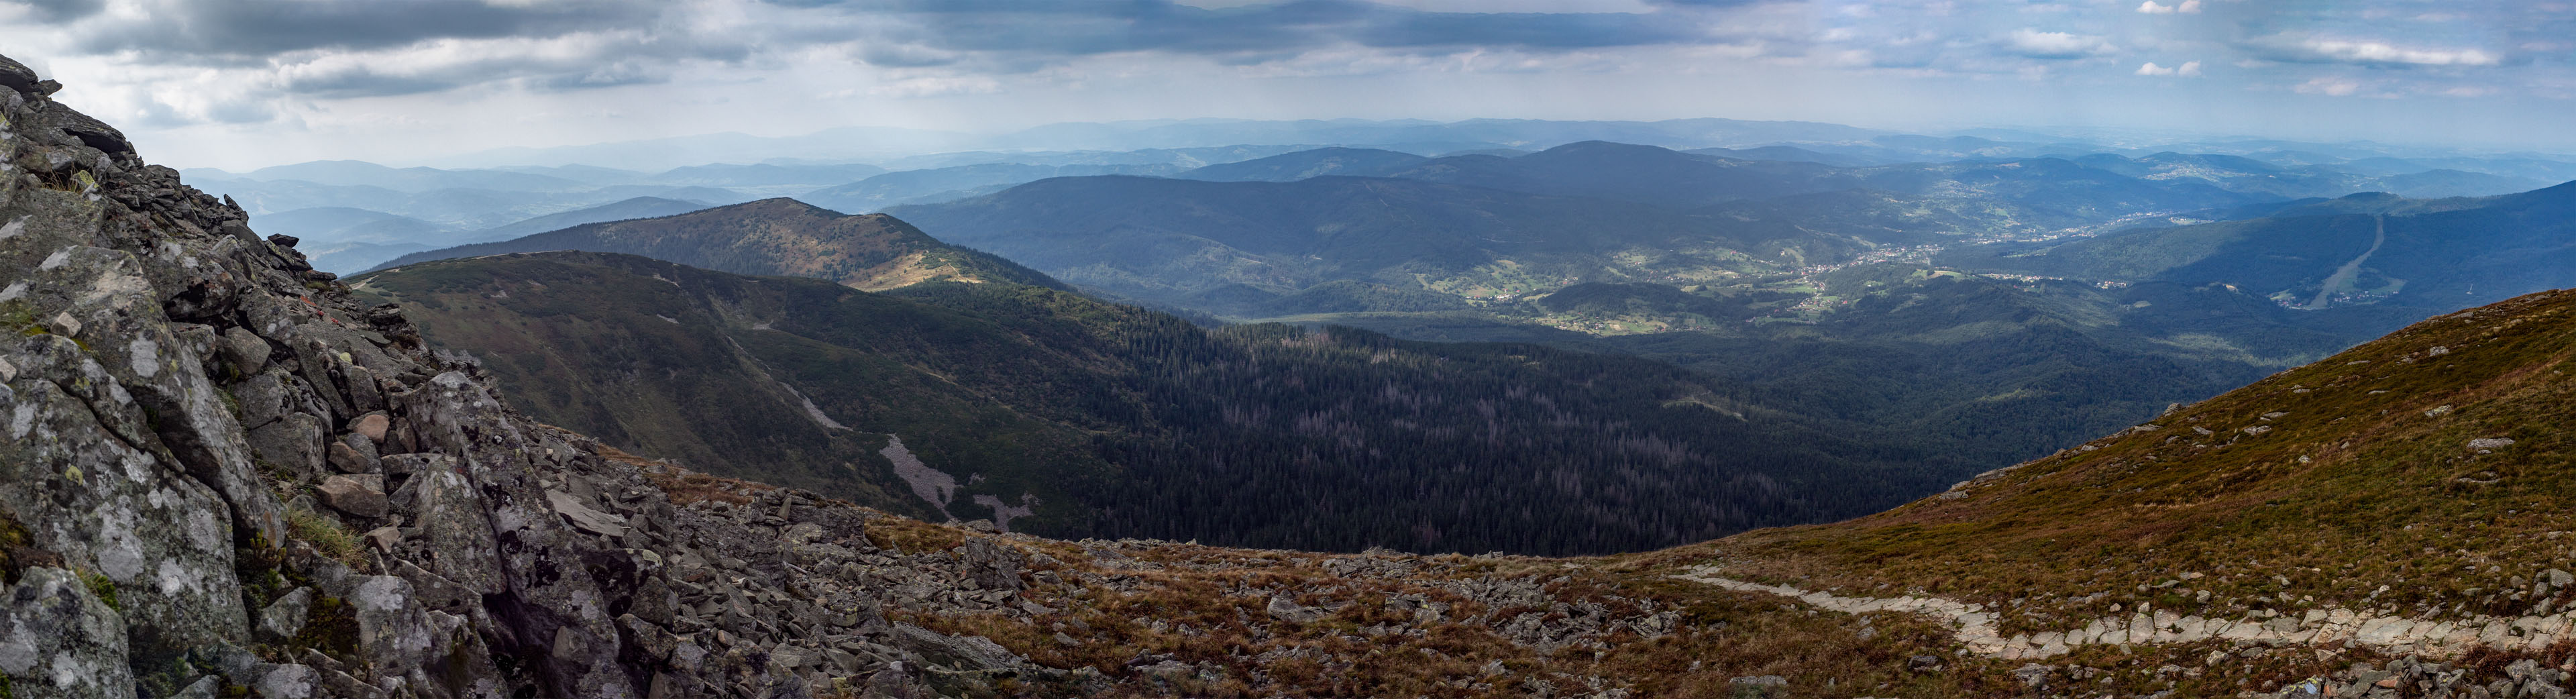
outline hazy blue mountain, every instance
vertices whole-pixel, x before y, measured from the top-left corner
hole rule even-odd
[[[421,192],[443,189],[492,189],[534,191],[567,191],[587,188],[584,182],[540,174],[497,170],[443,170],[425,167],[395,168],[362,161],[339,160],[311,162],[264,168],[242,175],[241,179],[268,181],[297,180],[346,186],[371,186],[407,192]]]
[[[814,165],[739,164],[711,164],[672,169],[650,176],[649,183],[671,185],[699,185],[715,187],[765,187],[798,185],[814,187],[845,183],[888,172],[886,168],[865,164]]]
[[[1811,232],[1731,226],[1722,220],[1612,200],[1546,195],[1400,179],[1327,176],[1289,182],[1224,182],[1109,176],[1048,179],[978,198],[889,210],[950,242],[995,252],[1066,280],[1147,301],[1174,303],[1234,283],[1286,294],[1330,281],[1351,280],[1433,289],[1456,298],[1506,297],[1561,285],[1564,279],[1639,275],[1708,278],[1776,269],[1784,260],[1842,258],[1860,246],[1851,240]]]
[[[992,163],[886,173],[843,185],[821,188],[796,196],[800,200],[834,210],[857,213],[875,212],[899,204],[944,201],[978,195],[1003,187],[1054,177],[1106,175],[1167,175],[1179,173],[1183,168],[1166,164],[1132,165],[1032,165],[1016,163]]]
[[[343,241],[326,242],[300,244],[299,250],[307,255],[309,261],[315,269],[344,275],[357,273],[402,255],[433,249],[434,245],[411,242],[386,243]]]
[[[700,202],[654,197],[638,197],[604,205],[540,216],[496,227],[473,231],[457,237],[456,242],[482,242],[512,239],[589,223],[668,216],[709,208],[711,204]]]
[[[653,173],[577,164],[558,166],[506,166],[491,168],[496,170],[544,175],[598,185],[622,184],[640,182],[650,178]]]
[[[1776,145],[1745,148],[1730,148],[1716,147],[1684,150],[1686,153],[1746,160],[1766,160],[1796,162],[1810,162],[1843,167],[1857,167],[1888,164],[1898,161],[1852,154],[1836,154],[1785,145]]]
[[[453,188],[406,192],[370,185],[333,185],[300,180],[273,180],[234,179],[191,182],[208,193],[231,196],[254,216],[312,208],[349,208],[383,212],[422,220],[453,231],[495,227],[534,217],[643,197],[656,197],[721,204],[739,203],[755,197],[736,191],[714,187],[628,184],[601,186],[586,185],[570,191],[548,191],[478,188]]]
[[[1689,154],[1649,145],[1589,141],[1569,144],[1518,157],[1473,155],[1439,158],[1386,174],[1393,177],[1544,194],[1603,198],[1654,204],[1676,209],[1690,209],[1730,200],[1768,197],[1838,188],[1825,182],[1841,170],[1816,163],[1736,160]]]
[[[1214,181],[1293,181],[1324,175],[1378,176],[1422,163],[1431,159],[1419,155],[1385,150],[1332,147],[1301,151],[1256,159],[1208,166],[1177,174],[1179,178]]]
[[[2576,182],[2523,193],[2481,198],[2415,199],[2372,193],[2301,204],[2259,218],[2174,227],[2136,229],[2044,247],[2009,246],[1952,252],[1942,261],[1967,267],[2118,281],[2233,285],[2286,306],[2311,308],[2371,304],[2423,309],[2427,313],[2486,303],[2525,293],[2576,283]]]
[[[1790,121],[1751,121],[1709,118],[1656,121],[1560,121],[1513,119],[1476,119],[1446,123],[1417,120],[1308,120],[1296,121],[1196,120],[1063,124],[1036,127],[998,139],[1001,143],[1059,147],[1069,144],[1105,149],[1194,146],[1246,143],[1314,143],[1372,145],[1412,142],[1478,142],[1511,147],[1547,147],[1592,139],[1684,147],[1700,147],[1784,142],[1860,140],[1883,133],[1841,125]]]
[[[2264,197],[2238,194],[2199,182],[2156,183],[2055,158],[1903,164],[1855,168],[1836,167],[1812,162],[1760,161],[1691,154],[1651,146],[1585,141],[1515,158],[1464,156],[1431,160],[1388,176],[1527,192],[1626,200],[1677,209],[1694,209],[1728,202],[1853,189],[1872,189],[1911,195],[1987,198],[2073,220],[2104,221],[2142,212],[2181,212],[2248,203]]]
[[[2164,182],[2196,181],[2238,192],[2296,198],[2307,197],[2337,197],[2357,192],[2387,191],[2413,197],[2482,196],[2526,191],[2546,186],[2548,182],[2519,177],[2458,170],[2431,169],[2394,172],[2357,170],[2347,163],[2284,165],[2245,156],[2164,152],[2133,158],[2104,153],[2073,158],[2079,164],[2146,180]]]
[[[1409,152],[1436,153],[1485,148],[1541,149],[1578,141],[1603,140],[1687,148],[1859,142],[1886,132],[1816,122],[1685,119],[1658,121],[1560,121],[1509,119],[1477,119],[1445,123],[1420,120],[1323,120],[1277,121],[1197,119],[1052,124],[1001,135],[979,135],[929,130],[871,127],[837,128],[800,136],[766,137],[724,133],[550,148],[501,148],[441,158],[427,164],[443,167],[550,166],[576,163],[651,172],[715,162],[760,162],[775,159],[833,160],[877,163],[896,170],[923,166],[896,160],[928,154],[992,151],[1007,154],[1028,151],[1117,152],[1286,145],[1376,147]],[[1013,155],[991,160],[923,163],[938,166],[995,162],[1046,164],[1145,164],[1136,160],[1040,160]],[[1193,167],[1277,154],[1283,150],[1195,162],[1161,161]]]
[[[891,171],[929,169],[993,163],[1011,163],[1035,165],[1170,165],[1187,168],[1234,162],[1317,148],[1313,145],[1281,144],[1236,144],[1232,145],[1180,148],[1148,148],[1129,150],[1052,150],[970,151],[910,156],[880,160],[875,162]]]
[[[840,127],[798,136],[768,137],[731,132],[546,148],[510,147],[464,153],[431,160],[428,165],[443,167],[546,166],[577,164],[652,172],[710,163],[767,161],[782,158],[823,159],[863,161],[923,153],[960,151],[984,147],[982,138],[954,132],[890,127]]]
[[[2379,179],[2379,189],[2404,196],[2416,198],[2440,198],[2466,196],[2482,196],[2527,191],[2546,187],[2553,181],[2576,180],[2575,176],[2546,181],[2525,177],[2450,169],[2436,169],[2426,171],[2392,175]]]
[[[443,228],[430,222],[385,212],[345,207],[318,207],[255,215],[253,220],[260,231],[272,234],[285,234],[309,241],[344,241],[391,242],[414,240],[442,232]]]

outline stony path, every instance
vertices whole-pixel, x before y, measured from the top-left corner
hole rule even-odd
[[[2037,659],[2058,656],[2084,644],[2178,644],[2212,640],[2275,641],[2306,645],[2320,645],[2346,641],[2392,654],[2412,654],[2430,658],[2453,658],[2478,645],[2511,650],[2538,651],[2575,631],[2568,613],[2519,617],[2474,617],[2451,620],[2428,620],[2369,615],[2342,608],[2315,609],[2301,615],[2229,620],[2156,611],[2098,618],[2068,630],[2002,637],[1995,613],[1978,605],[1937,598],[1906,596],[1883,598],[1840,596],[1782,585],[1767,585],[1720,577],[1716,566],[1699,566],[1675,577],[1734,591],[1766,593],[1795,598],[1818,609],[1855,614],[1886,611],[1921,613],[1954,625],[1958,639],[1973,652],[2004,659]]]

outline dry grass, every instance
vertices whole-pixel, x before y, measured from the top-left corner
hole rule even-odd
[[[1929,593],[2011,609],[2005,631],[2057,629],[2144,603],[2181,613],[2233,617],[2260,607],[2283,611],[2335,605],[2413,615],[2519,615],[2537,601],[2498,591],[2576,554],[2576,513],[2562,484],[2576,478],[2576,440],[2562,430],[2563,416],[2576,412],[2576,385],[2564,375],[2576,338],[2576,293],[2517,298],[2470,317],[2443,317],[2160,418],[2154,431],[2120,434],[2024,465],[1955,499],[1932,498],[1847,523],[1758,531],[1718,542],[1616,559],[1625,568],[1653,571],[1721,561],[1732,576],[1856,594]],[[2511,437],[2516,444],[2480,455],[2462,445],[2481,437]]]
[[[735,505],[746,504],[752,500],[752,494],[777,489],[766,484],[691,471],[664,463],[651,461],[602,445],[599,452],[609,459],[642,466],[658,466],[642,470],[646,479],[665,492],[673,504],[683,506],[704,502],[717,501]]]
[[[290,509],[287,514],[288,531],[291,536],[310,545],[323,556],[332,559],[360,572],[366,572],[373,568],[373,561],[366,553],[359,537],[338,521],[330,516],[304,509]]]

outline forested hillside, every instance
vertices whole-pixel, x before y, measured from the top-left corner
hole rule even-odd
[[[1899,433],[1770,409],[1744,388],[1645,359],[1517,345],[1420,343],[1354,330],[1257,325],[1208,330],[1171,316],[1026,285],[937,283],[872,294],[813,279],[741,277],[615,254],[547,253],[421,263],[353,279],[360,291],[407,305],[433,345],[470,353],[513,386],[512,401],[540,419],[713,471],[781,481],[933,517],[995,518],[1008,508],[1033,507],[1013,528],[1057,534],[1191,538],[1242,545],[1356,550],[1371,546],[1438,551],[1585,552],[1652,548],[1765,525],[1833,519],[1874,511],[1982,466]],[[884,455],[892,434],[951,487],[933,508]]]

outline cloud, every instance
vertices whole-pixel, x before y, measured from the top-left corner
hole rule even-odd
[[[2153,62],[2144,63],[2133,74],[2138,76],[2161,77],[2199,77],[2203,74],[2201,61],[2189,61],[2174,67],[2165,67]]]
[[[2147,14],[2196,14],[2202,11],[2201,0],[2183,0],[2177,5],[2167,5],[2151,0],[2146,0],[2136,8],[2136,13]]]
[[[249,60],[314,49],[379,49],[438,39],[558,36],[575,32],[648,25],[666,9],[649,0],[557,0],[546,3],[469,0],[312,0],[291,2],[259,1],[142,0],[137,12],[103,13],[67,27],[81,49],[95,54],[130,52],[150,57]]]
[[[2256,40],[2253,45],[2266,56],[2278,61],[2308,63],[2340,63],[2380,67],[2493,66],[2504,62],[2504,55],[2476,48],[2419,48],[2403,47],[2381,40],[2305,36],[2275,35]]]
[[[1022,0],[882,0],[874,2],[809,2],[847,13],[884,13],[910,24],[911,31],[890,33],[886,38],[954,51],[981,51],[1064,56],[1151,51],[1206,55],[1295,53],[1347,44],[1396,49],[1516,49],[1557,50],[1717,42],[1721,35],[1703,22],[1704,9],[1679,9],[1639,12],[1435,12],[1353,0],[1306,0],[1243,6],[1201,7],[1164,0],[1037,2]],[[1750,2],[1683,3],[1707,7],[1759,4]]]
[[[83,18],[101,12],[105,7],[105,0],[12,0],[0,2],[0,8],[16,8],[28,19],[43,23],[52,23]]]
[[[941,76],[927,76],[891,81],[871,88],[867,91],[870,95],[905,98],[965,94],[987,94],[1001,91],[1001,84],[989,76],[970,75],[953,77]]]
[[[2304,83],[2293,87],[2294,91],[2301,94],[2312,94],[2332,96],[2352,96],[2362,87],[2359,83],[2348,79],[2328,77],[2312,78]]]
[[[2045,32],[2025,27],[2010,34],[2003,40],[2003,47],[2007,52],[2028,58],[2060,60],[2081,58],[2110,53],[2117,49],[2106,37],[2057,32]]]

